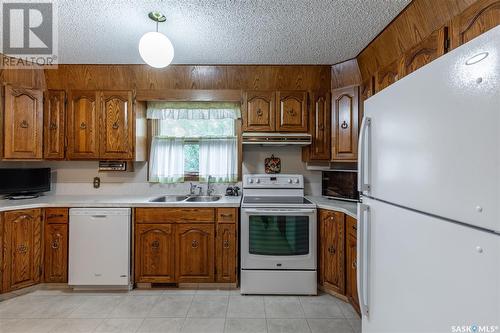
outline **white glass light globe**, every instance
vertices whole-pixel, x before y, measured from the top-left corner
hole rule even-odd
[[[168,66],[172,62],[174,55],[174,49],[172,44],[168,38],[161,33],[157,32],[148,32],[142,36],[139,42],[139,52],[143,60],[149,65],[156,68],[162,68]]]

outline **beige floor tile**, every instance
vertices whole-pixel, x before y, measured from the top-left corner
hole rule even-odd
[[[230,296],[227,314],[227,318],[265,318],[264,299],[262,296]]]
[[[54,328],[57,323],[57,319],[0,319],[0,333],[45,333],[50,332]]]
[[[347,319],[307,319],[308,323],[311,329],[312,333],[353,333],[353,330]]]
[[[218,319],[208,318],[187,318],[184,323],[181,332],[186,333],[224,333],[225,319],[220,318]]]
[[[229,297],[228,296],[208,295],[196,295],[193,300],[190,307],[188,312],[187,317],[194,318],[225,318],[227,310]]]
[[[224,333],[267,333],[267,324],[265,319],[247,318],[227,318],[226,320]]]
[[[348,319],[348,320],[350,324],[353,329],[354,333],[361,333],[362,331],[362,323],[361,319],[357,319],[351,318],[353,319]]]
[[[194,297],[193,295],[184,295],[166,295],[160,296],[158,300],[154,305],[149,313],[148,317],[185,317],[187,314]]]
[[[346,318],[351,318],[355,319],[360,318],[359,314],[355,311],[351,304],[339,300],[338,303],[342,311],[342,312]]]
[[[310,331],[307,321],[304,319],[267,319],[267,327],[269,333],[309,333]],[[332,331],[328,333],[333,333]]]
[[[181,331],[185,318],[146,318],[141,325],[137,333],[177,333]]]
[[[100,324],[104,320],[100,319],[59,319],[50,332],[53,333],[90,333],[95,331],[95,330]]]
[[[115,308],[109,315],[110,318],[143,318],[147,316],[155,303],[158,299],[158,296],[153,296],[150,295],[146,296],[125,296],[124,298]]]
[[[111,319],[105,319],[97,328],[95,332],[104,333],[134,333],[138,330],[142,323],[144,319],[136,319],[113,318]]]
[[[304,318],[305,316],[299,301],[298,297],[290,296],[265,296],[264,298],[266,318]]]
[[[344,318],[343,312],[342,312],[337,300],[333,297],[329,295],[323,295],[319,296],[315,296],[299,297],[300,302],[305,314],[306,318]]]
[[[69,315],[69,318],[107,318],[112,311],[117,307],[119,303],[123,301],[125,296],[109,296],[90,296],[78,307]]]

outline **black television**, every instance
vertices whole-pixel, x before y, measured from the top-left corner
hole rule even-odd
[[[0,168],[0,194],[3,194],[10,198],[17,199],[15,198],[35,197],[42,192],[50,191],[51,175],[51,168]]]

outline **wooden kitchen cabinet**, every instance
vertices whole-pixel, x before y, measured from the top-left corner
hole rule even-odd
[[[66,96],[64,90],[48,90],[46,94],[44,109],[44,135],[43,133],[44,141],[44,145],[43,154],[45,159],[50,159],[59,160],[65,158],[65,101]]]
[[[100,142],[99,147],[100,151],[99,156],[102,159],[120,159],[125,160],[134,158],[134,133],[133,129],[134,123],[134,116],[132,102],[132,91],[103,91],[100,96],[101,100],[100,111]]]
[[[136,224],[135,229],[135,282],[154,283],[166,283],[175,281],[175,254],[174,226],[171,224]]]
[[[216,242],[216,282],[227,283],[237,283],[237,270],[238,244],[237,231],[238,209],[234,208],[217,208],[217,226],[215,244]]]
[[[176,278],[178,282],[214,282],[214,224],[177,224],[175,234],[176,256]]]
[[[327,161],[331,160],[331,94],[328,92],[313,92],[311,95],[311,108],[309,116],[309,128],[312,139],[311,145],[303,148],[303,160],[308,161]]]
[[[99,117],[98,110],[99,93],[96,91],[70,91],[68,96],[67,129],[68,148],[67,155],[68,159],[99,159],[99,132],[98,121]]]
[[[42,248],[41,244],[42,236],[42,230],[41,209],[28,209],[26,210],[10,211],[3,213],[3,231],[2,292],[7,292],[36,284],[40,282],[42,273],[41,259],[42,255]]]
[[[4,159],[42,159],[43,155],[43,93],[41,90],[20,88],[7,85],[4,92],[5,105],[4,106],[3,126],[4,130],[3,133]]]
[[[452,19],[450,32],[451,42],[451,48],[453,49],[469,41],[483,33],[495,27],[500,24],[500,0],[479,0],[475,2],[461,13]]]
[[[332,142],[332,161],[344,161],[357,162],[358,137],[358,123],[359,109],[358,105],[359,93],[359,86],[352,86],[333,90],[332,97],[333,109]]]
[[[319,211],[319,238],[320,242],[319,247],[319,284],[328,290],[340,295],[345,295],[345,232],[344,213],[321,209]]]
[[[277,112],[276,117],[277,119],[276,132],[308,132],[307,115],[307,92],[301,91],[276,91]]]
[[[275,109],[275,93],[271,91],[248,91],[244,93],[243,111],[242,115],[243,121],[243,131],[252,132],[271,132],[275,131],[275,120],[276,116]]]
[[[347,264],[346,271],[347,271],[346,278],[346,295],[349,301],[357,311],[360,314],[360,309],[358,296],[357,283],[357,220],[350,216],[346,215],[346,266]]]
[[[44,282],[55,282],[62,283],[67,282],[68,266],[68,224],[58,223],[47,223],[46,221],[44,229],[44,241],[45,245],[44,258]]]

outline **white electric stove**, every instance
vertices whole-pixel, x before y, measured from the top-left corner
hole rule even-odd
[[[243,176],[243,197],[241,213],[241,294],[282,294],[313,295],[317,294],[317,229],[316,206],[304,197],[304,180],[302,175],[280,174],[252,174]]]

